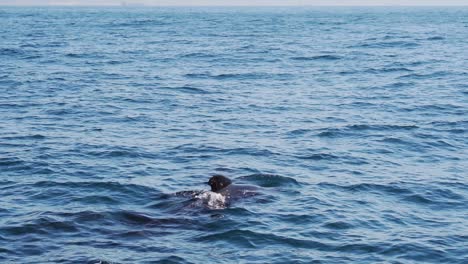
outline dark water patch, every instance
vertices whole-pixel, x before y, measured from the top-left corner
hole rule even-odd
[[[116,205],[120,204],[120,201],[109,196],[105,195],[85,195],[87,196],[78,197],[70,199],[70,202],[74,203],[87,204],[94,205],[98,204],[103,205]]]
[[[444,40],[445,38],[441,36],[431,36],[433,37],[428,37],[427,40],[434,41],[440,40]]]
[[[326,137],[333,138],[345,136],[352,134],[362,133],[370,131],[380,132],[385,131],[409,131],[419,129],[419,126],[410,124],[406,125],[388,124],[353,124],[342,127],[334,128],[325,128],[317,130],[320,131],[316,136],[322,137]]]
[[[133,225],[144,225],[152,223],[154,219],[146,215],[134,212],[126,211],[122,211],[124,212],[120,212],[114,213],[114,218],[118,219],[119,221]]]
[[[15,140],[42,140],[46,138],[46,136],[39,134],[35,134],[33,135],[19,136],[15,136],[3,137],[0,139],[10,140],[14,141]]]
[[[164,264],[190,264],[195,262],[191,262],[188,260],[178,256],[168,256],[170,257],[165,257],[151,263]]]
[[[73,152],[84,154],[93,157],[106,159],[117,158],[145,158],[154,159],[159,157],[158,154],[149,152],[143,148],[122,146],[100,145],[81,144],[77,144],[74,148]],[[128,122],[129,120],[125,120]]]
[[[47,217],[40,217],[32,220],[25,221],[20,224],[6,225],[0,228],[0,233],[6,235],[10,237],[17,237],[33,235],[50,235],[60,233],[75,233],[79,231],[73,222],[67,221],[61,221],[57,220]]]
[[[101,53],[66,53],[64,56],[71,59],[104,59],[107,57]]]
[[[120,202],[143,202],[150,197],[155,198],[159,197],[160,193],[154,189],[144,186],[132,184],[123,184],[115,182],[92,182],[74,182],[40,181],[32,184],[22,184],[14,187],[31,190],[34,195],[30,198],[45,200],[49,200],[54,203],[61,201],[69,203],[76,202],[92,203],[93,199],[98,205],[100,201],[104,204],[116,204]],[[67,198],[67,200],[62,199]]]
[[[326,130],[317,134],[318,137],[331,138],[338,138],[347,134],[343,129],[335,128],[327,128],[325,129],[320,129],[322,130]]]
[[[468,206],[465,205],[466,198],[459,194],[447,189],[435,188],[428,188],[430,189],[424,191],[424,192],[420,191],[417,193],[404,197],[404,200],[409,202],[426,205],[430,205],[437,206],[437,208],[444,210],[448,210],[462,208],[468,209]]]
[[[11,56],[21,56],[25,54],[26,53],[24,49],[14,48],[0,48],[0,56],[6,56],[4,57]]]
[[[395,195],[399,195],[414,194],[411,190],[403,187],[399,184],[394,183],[392,184],[382,184],[364,183],[348,185],[340,185],[329,183],[319,183],[318,185],[322,187],[337,189],[341,189],[345,191],[354,193],[357,192],[367,192],[386,193]]]
[[[332,154],[320,153],[316,153],[318,154],[304,155],[300,156],[296,156],[296,158],[307,160],[335,160],[340,159],[340,157]]]
[[[316,55],[318,56],[303,57],[305,56],[297,57],[293,57],[290,59],[297,61],[332,61],[341,60],[342,58],[342,57],[335,55]]]
[[[16,157],[1,157],[0,160],[0,167],[6,166],[4,167],[16,166],[25,164],[25,161],[22,160]]]
[[[16,184],[18,183],[16,181],[4,180],[0,180],[0,188],[7,188]]]
[[[214,58],[218,57],[214,54],[206,53],[197,52],[193,52],[195,53],[190,53],[182,55],[183,58],[203,58]]]
[[[113,65],[119,65],[132,63],[134,61],[129,60],[127,61],[125,61],[109,60],[105,62],[106,64]]]
[[[335,222],[329,222],[324,224],[323,227],[330,229],[337,230],[344,230],[353,228],[353,225],[349,223],[341,221],[337,221]]]
[[[57,172],[52,168],[49,163],[43,161],[37,160],[38,161],[28,159],[28,160],[17,158],[19,157],[8,157],[4,158],[0,158],[0,166],[3,172],[20,172],[25,173],[25,172],[33,174],[48,175],[53,174]],[[18,147],[26,147],[23,145],[15,145]],[[0,144],[1,147],[4,144]]]
[[[181,145],[174,148],[174,150],[180,151],[184,151],[184,153],[205,153],[215,155],[221,154],[226,155],[237,155],[260,156],[273,156],[277,154],[267,149],[245,148],[224,148],[212,146],[204,145],[185,144],[186,145]]]
[[[186,78],[197,79],[205,79],[226,80],[257,80],[275,78],[288,78],[293,76],[286,73],[273,73],[253,72],[249,72],[247,73],[224,73],[220,74],[202,73],[190,73],[185,75]]]
[[[368,164],[368,162],[363,158],[355,156],[339,154],[335,154],[323,152],[318,152],[314,150],[310,150],[308,151],[304,151],[304,153],[298,154],[293,157],[303,160],[320,161],[341,162],[348,164],[361,165]],[[308,152],[313,152],[311,153],[306,153]]]
[[[387,89],[395,89],[406,88],[414,86],[416,84],[413,82],[393,82],[395,83],[388,84],[383,86],[382,88]]]
[[[103,235],[115,237],[128,235],[132,237],[149,238],[153,235],[156,236],[164,236],[171,235],[172,231],[167,228],[172,228],[185,230],[194,229],[203,229],[203,223],[196,220],[192,219],[187,215],[178,217],[174,215],[166,217],[157,217],[141,212],[125,210],[114,210],[112,211],[85,211],[69,213],[65,212],[61,213],[47,213],[52,217],[58,217],[67,222],[74,223],[82,229],[85,229],[91,232],[97,232]]]
[[[0,254],[14,254],[15,252],[11,250],[4,248],[0,247]],[[2,260],[2,259],[6,261],[7,259],[7,258],[1,255],[0,256],[0,260]]]
[[[137,27],[152,26],[150,27],[157,26],[165,26],[171,24],[169,23],[164,21],[152,19],[136,19],[138,20],[125,21],[123,22],[119,21],[113,22],[107,26],[114,27]]]
[[[130,149],[121,148],[117,148],[119,149],[104,151],[92,151],[88,152],[88,154],[94,156],[102,158],[118,158],[122,157],[127,158],[135,158],[142,157],[142,154],[138,151]]]
[[[385,138],[379,141],[381,141],[382,142],[394,144],[407,145],[411,145],[408,141],[398,138],[392,137],[388,137],[390,138]]]
[[[453,150],[460,148],[456,146],[447,142],[448,141],[441,140],[437,140],[435,141],[429,141],[425,143],[428,145],[436,148],[445,149],[443,148]]]
[[[0,78],[0,85],[1,85],[6,88],[15,88],[20,86],[24,83],[16,80],[12,80],[5,78]],[[10,103],[2,102],[4,103],[0,103],[0,107],[5,108],[9,106],[17,107],[21,107],[23,105],[16,103]]]
[[[156,218],[148,216],[144,214],[135,212],[127,211],[121,212],[116,212],[112,214],[114,220],[127,225],[132,226],[139,226],[147,228],[170,228],[168,227],[178,228],[183,230],[194,229],[201,229],[202,227],[201,223],[193,219],[180,217],[181,218],[168,217],[170,218]]]
[[[281,236],[273,234],[256,232],[248,230],[232,230],[228,231],[212,234],[199,237],[194,239],[194,241],[201,242],[220,241],[224,241],[230,244],[235,245],[241,247],[253,247],[273,245],[283,245],[295,248],[305,248],[309,249],[330,250],[330,246],[313,240],[297,239],[286,237]]]
[[[178,87],[160,87],[157,89],[163,89],[165,90],[178,92],[190,94],[208,94],[212,93],[208,91],[208,90],[191,86],[182,86]]]
[[[445,71],[437,71],[435,72],[425,74],[413,73],[412,73],[400,76],[398,79],[420,80],[424,79],[428,79],[435,78],[440,80],[441,79],[446,78],[451,75],[453,74],[453,73]]]
[[[349,243],[351,244],[340,245],[342,246],[337,246],[336,250],[357,254],[369,254],[376,253],[380,252],[383,248],[385,248],[387,244],[385,243],[376,244],[372,243]]]
[[[411,202],[422,204],[429,204],[433,203],[433,201],[421,195],[415,194],[414,195],[410,195],[404,198],[404,200]]]
[[[67,219],[76,223],[79,224],[104,223],[110,223],[112,220],[110,216],[110,213],[106,212],[90,211],[79,211],[77,212],[63,212],[59,213],[51,212],[46,212],[45,214],[59,217]]]
[[[301,214],[301,212],[296,212],[294,213],[277,215],[274,217],[276,222],[285,222],[290,223],[295,225],[298,224],[307,224],[320,222],[324,220],[325,216],[322,214]]]
[[[342,104],[338,105],[341,107],[341,106],[345,106],[351,108],[357,108],[355,107],[362,108],[370,108],[377,107],[378,105],[373,103],[367,102],[358,101],[354,102]]]
[[[59,262],[68,263],[75,263],[75,261],[76,261],[88,264],[119,264],[121,263],[111,261],[107,261],[102,259],[96,259],[84,260],[83,258],[80,258],[71,260],[67,259],[59,260]]]
[[[68,53],[64,55],[67,57],[72,58],[81,58],[85,56],[82,54],[72,53]]]
[[[458,129],[465,130],[467,127],[468,129],[468,120],[461,120],[457,121],[433,121],[429,124],[438,128],[445,128]],[[446,110],[444,109],[440,109],[440,106],[439,106],[434,110]],[[432,107],[428,105],[427,107]]]
[[[11,214],[12,212],[10,210],[3,208],[0,207],[0,217],[5,216],[7,216]],[[2,238],[0,235],[0,240],[2,240]],[[0,190],[4,189],[0,187]]]
[[[387,247],[381,251],[382,255],[396,257],[397,259],[417,261],[426,261],[430,259],[431,262],[438,263],[447,261],[446,253],[440,250],[425,246],[418,243],[397,243],[399,244],[394,244]]]
[[[457,105],[451,104],[426,104],[422,105],[416,105],[413,107],[409,108],[407,107],[403,109],[406,111],[424,111],[431,112],[431,113],[435,111],[449,111],[462,110],[463,107]]]
[[[365,43],[355,46],[352,47],[357,48],[369,48],[376,49],[395,48],[415,48],[420,46],[421,45],[415,42],[405,41],[385,41],[383,42],[377,42]]]
[[[289,131],[287,134],[293,137],[297,136],[301,136],[309,133],[313,131],[309,129],[294,129],[296,130]]]
[[[412,186],[406,186],[400,183],[378,184],[365,183],[349,185],[340,185],[328,183],[318,183],[319,186],[327,188],[340,189],[347,192],[355,193],[357,192],[381,194],[391,195],[401,200],[417,204],[435,206],[440,209],[460,208],[464,206],[464,202],[466,198],[448,189],[442,189],[434,186],[424,187],[416,185]]]
[[[377,124],[372,125],[364,124],[357,124],[355,125],[350,125],[346,127],[347,129],[352,130],[362,131],[363,130],[373,130],[382,131],[389,130],[393,131],[404,130],[413,130],[419,128],[417,125],[395,125],[387,124],[383,125]]]
[[[77,115],[81,113],[83,113],[83,111],[76,107],[69,107],[71,108],[67,108],[49,109],[45,110],[45,114],[50,115],[58,116],[59,117],[64,116],[68,116]]]
[[[413,72],[413,70],[403,67],[387,67],[378,69],[374,68],[371,68],[364,71],[366,73],[376,74],[383,73],[403,72]]]
[[[231,216],[244,217],[255,217],[256,213],[257,212],[251,211],[248,210],[248,209],[240,207],[236,207],[232,208],[233,207],[229,207],[224,210],[223,209],[223,214]],[[208,228],[210,227],[209,225]]]

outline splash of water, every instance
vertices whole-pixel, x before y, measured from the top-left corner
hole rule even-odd
[[[204,205],[211,209],[225,209],[226,207],[226,197],[221,194],[209,191],[202,193],[195,196],[195,198],[200,200],[203,205]]]

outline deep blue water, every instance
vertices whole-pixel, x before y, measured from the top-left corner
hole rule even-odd
[[[0,263],[373,263],[468,263],[468,8],[38,8],[1,7],[0,20]],[[227,175],[236,182],[260,187],[258,195],[216,207],[189,191],[208,191],[207,179],[215,173]]]

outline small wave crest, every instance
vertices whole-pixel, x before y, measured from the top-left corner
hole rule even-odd
[[[293,57],[290,59],[297,61],[334,61],[342,59],[340,56],[332,55],[318,55],[316,56],[305,56]]]
[[[239,179],[254,183],[262,187],[276,187],[295,186],[299,186],[300,184],[298,181],[293,178],[289,177],[272,174],[265,174],[259,173],[257,174],[253,174],[245,176],[242,176],[237,179]]]
[[[414,48],[419,46],[421,45],[415,42],[403,41],[384,41],[382,42],[364,43],[357,46],[355,47],[362,48],[377,48],[375,49],[382,48]]]

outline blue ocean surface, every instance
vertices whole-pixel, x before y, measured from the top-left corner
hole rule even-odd
[[[468,7],[296,8],[168,8],[0,7],[0,263],[468,263]],[[236,183],[258,187],[256,195],[225,202],[205,184],[212,174],[224,174]]]

